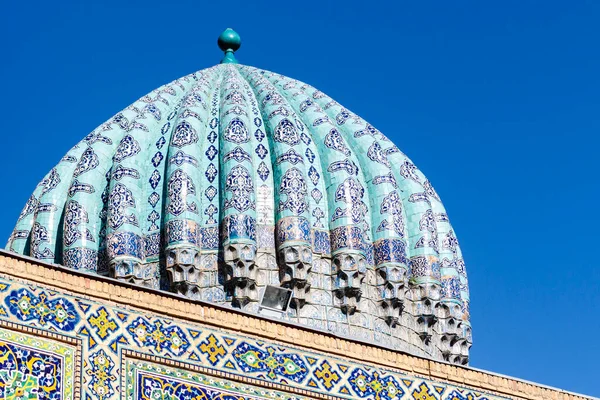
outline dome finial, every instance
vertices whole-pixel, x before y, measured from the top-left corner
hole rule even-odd
[[[221,50],[225,52],[225,56],[221,61],[221,63],[238,63],[238,62],[233,53],[238,50],[241,44],[241,40],[239,34],[232,29],[228,28],[218,37],[218,44]]]

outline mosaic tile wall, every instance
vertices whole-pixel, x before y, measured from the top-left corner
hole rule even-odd
[[[254,338],[235,333],[109,304],[105,304],[0,276],[0,399],[72,399],[109,400],[124,396],[128,399],[292,399],[315,398],[408,399],[431,400],[500,399],[493,395],[401,373],[397,371],[360,363],[344,358]]]

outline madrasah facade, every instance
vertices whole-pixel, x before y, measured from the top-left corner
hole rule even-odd
[[[19,216],[5,251],[0,252],[0,398],[57,400],[168,399],[413,399],[418,400],[583,399],[587,397],[468,367],[469,351],[472,344],[467,273],[458,241],[441,201],[429,180],[384,134],[322,92],[302,82],[271,72],[239,64],[234,54],[241,44],[238,34],[228,28],[217,41],[224,54],[221,64],[184,76],[149,93],[102,124],[71,149],[38,185]]]

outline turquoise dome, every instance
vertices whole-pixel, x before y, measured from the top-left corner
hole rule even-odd
[[[236,63],[224,63],[180,78],[149,93],[101,125],[71,149],[38,185],[19,217],[6,248],[20,254],[152,288],[173,291],[191,299],[229,305],[251,312],[259,312],[262,293],[268,285],[291,290],[291,307],[280,315],[281,319],[407,352],[466,364],[471,340],[467,276],[458,242],[439,197],[430,182],[404,154],[377,129],[317,89],[285,76]]]

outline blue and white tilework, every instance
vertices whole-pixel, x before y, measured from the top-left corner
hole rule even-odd
[[[230,399],[302,399],[306,398],[426,400],[501,400],[506,398],[490,392],[412,373],[380,363],[376,364],[330,352],[293,345],[286,341],[267,339],[190,320],[170,318],[160,313],[126,304],[73,294],[62,288],[43,285],[2,275],[0,279],[0,325],[0,393],[7,398],[74,399],[109,400],[122,398],[141,399],[179,399],[183,398]]]
[[[377,129],[314,87],[278,74],[238,64],[222,64],[190,74],[152,91],[101,125],[71,149],[38,185],[22,211],[6,248],[14,252],[150,287],[174,291],[192,298],[221,302],[256,312],[264,285],[280,285],[293,289],[292,309],[281,318],[357,337],[376,335],[389,347],[466,364],[471,343],[468,282],[462,254],[448,215],[432,185],[416,166]]]

